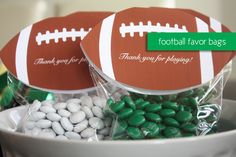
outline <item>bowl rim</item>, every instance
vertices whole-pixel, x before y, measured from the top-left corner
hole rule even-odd
[[[106,140],[98,141],[78,140],[64,140],[53,138],[49,139],[51,138],[36,137],[23,134],[23,133],[11,131],[6,129],[0,128],[0,134],[8,134],[11,136],[18,136],[18,138],[24,138],[28,140],[35,140],[49,142],[54,142],[70,144],[80,144],[87,145],[85,144],[102,145],[129,145],[138,144],[136,145],[145,144],[174,144],[178,143],[195,142],[200,142],[218,139],[231,136],[236,136],[236,129],[208,135],[204,136],[186,137],[175,138],[169,139],[163,139],[137,140]],[[7,110],[1,111],[3,112],[8,112],[12,110],[27,107],[25,106],[19,106],[21,107],[12,108]],[[224,102],[232,102],[236,103],[236,101],[228,99],[224,99]]]

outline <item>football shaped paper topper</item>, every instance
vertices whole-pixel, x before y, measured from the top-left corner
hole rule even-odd
[[[50,18],[36,23],[27,27],[21,31],[0,51],[0,56],[7,69],[18,79],[27,85],[50,90],[63,91],[74,91],[91,87],[93,87],[93,83],[90,76],[87,63],[80,47],[80,42],[92,28],[93,26],[106,17],[113,13],[108,12],[79,12],[63,17]]]
[[[194,11],[181,9],[155,8],[131,8],[111,15],[95,26],[91,32],[87,35],[81,43],[81,46],[84,53],[89,62],[101,75],[110,80],[115,81],[131,89],[158,90],[179,90],[195,86],[206,83],[213,79],[232,58],[234,56],[233,52],[224,52],[198,51],[184,52],[164,51],[148,52],[146,48],[146,34],[149,32],[216,32],[229,31],[227,28],[217,21]]]

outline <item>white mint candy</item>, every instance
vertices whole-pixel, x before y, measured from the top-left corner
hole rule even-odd
[[[97,136],[97,140],[103,140],[104,139],[104,135],[95,135]]]
[[[63,135],[65,131],[64,130],[60,124],[59,122],[53,122],[52,124],[52,128],[55,133],[59,135]]]
[[[28,129],[24,130],[24,133],[27,135],[32,136],[32,130],[26,130]]]
[[[76,112],[80,110],[81,106],[77,104],[73,103],[68,103],[67,105],[67,109],[71,112]]]
[[[72,114],[70,112],[64,109],[60,109],[59,111],[58,109],[58,114],[63,117],[68,117]]]
[[[66,132],[65,135],[68,139],[76,140],[80,140],[81,138],[82,137],[78,134],[74,132]]]
[[[38,135],[41,131],[41,129],[37,127],[34,127],[32,130],[32,134],[30,135],[34,136],[38,136]]]
[[[88,120],[84,119],[86,120],[84,120],[78,124],[76,126],[75,124],[74,131],[75,132],[80,132],[87,128],[88,126]]]
[[[77,98],[72,98],[74,99],[70,99],[65,102],[70,103],[80,104],[81,102],[81,100]]]
[[[52,123],[51,121],[43,119],[42,119],[38,121],[37,121],[35,125],[39,128],[44,128],[45,129],[51,127]]]
[[[92,107],[92,111],[95,116],[100,118],[104,118],[104,115],[101,108],[97,106],[93,106],[95,107]]]
[[[65,109],[67,105],[67,103],[61,102],[62,103],[57,103],[52,106],[57,110],[61,109]]]
[[[29,110],[30,108],[30,112],[35,112],[39,110],[41,106],[41,102],[37,101],[39,100],[33,100],[35,101],[31,104]]]
[[[106,100],[107,99],[103,98],[96,96],[95,96],[94,95],[93,100],[94,105],[99,106],[97,107],[104,108],[106,105]]]
[[[89,138],[95,136],[96,132],[96,130],[92,128],[88,128],[84,130],[83,130],[80,135],[84,138]]]
[[[46,116],[48,120],[55,121],[59,121],[61,118],[61,116],[56,113],[50,112],[52,113],[48,113]]]
[[[46,114],[42,112],[37,112],[39,111],[36,112],[32,112],[29,116],[29,120],[32,121],[37,121],[41,119],[44,119],[46,116]]]
[[[85,106],[83,106],[82,105],[81,110],[85,112],[87,118],[90,118],[94,116],[92,111],[89,107]]]
[[[81,99],[81,104],[82,106],[86,106],[90,108],[94,107],[93,106],[93,102],[90,96],[83,96],[79,99]]]
[[[99,134],[106,136],[108,136],[110,132],[110,128],[106,128],[99,130],[98,133]]]
[[[108,117],[106,117],[104,121],[106,127],[110,127],[112,123],[112,118]]]
[[[67,137],[63,135],[58,135],[60,136],[56,136],[56,139],[63,140],[68,140],[68,138]]]
[[[68,118],[64,117],[62,117],[60,121],[61,125],[64,129],[68,131],[72,131],[73,130],[73,126],[69,120]]]
[[[42,106],[48,106],[52,107],[54,103],[54,101],[52,100],[45,100],[42,102]]]
[[[53,107],[49,106],[42,106],[40,107],[40,111],[41,111],[45,113],[56,112],[56,111]]]
[[[35,126],[35,122],[31,121],[26,121],[24,125],[24,129],[29,130],[33,129]]]
[[[73,113],[70,117],[70,121],[74,124],[78,123],[84,120],[86,116],[84,112],[83,111],[79,111],[75,113]]]
[[[43,129],[38,135],[38,136],[46,138],[54,138],[56,135],[52,129]]]
[[[104,122],[100,119],[96,117],[93,117],[89,119],[89,124],[92,128],[97,129],[103,129],[104,127]]]

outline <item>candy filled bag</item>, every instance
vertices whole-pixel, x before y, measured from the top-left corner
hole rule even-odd
[[[108,115],[113,115],[116,120],[112,128],[112,138],[116,140],[125,139],[154,139],[204,135],[216,132],[218,122],[222,108],[222,92],[231,70],[231,61],[234,56],[234,52],[192,51],[188,52],[160,51],[148,52],[146,48],[146,34],[150,32],[218,32],[229,31],[227,28],[216,20],[191,10],[158,8],[132,8],[116,13],[106,18],[94,27],[81,43],[82,49],[90,66],[90,72],[93,77],[94,83],[102,86],[104,82],[108,82],[114,86],[111,88],[103,87],[101,93],[108,98],[106,109],[103,111]],[[93,48],[89,45],[93,43]]]
[[[106,98],[98,96],[97,91],[98,87],[94,86],[89,73],[89,69],[79,44],[80,42],[92,28],[96,24],[104,18],[112,14],[109,12],[79,12],[63,17],[49,18],[31,25],[21,31],[4,47],[0,53],[1,59],[9,71],[8,76],[8,86],[13,93],[15,100],[21,105],[27,105],[28,110],[25,116],[15,130],[26,134],[26,135],[43,138],[69,139],[74,140],[81,140],[96,141],[105,139],[109,136],[112,119],[103,115],[103,110],[106,105]]]

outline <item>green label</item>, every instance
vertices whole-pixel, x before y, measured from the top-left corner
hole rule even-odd
[[[230,32],[224,33],[156,33],[152,32],[154,33],[148,33],[147,36],[147,50],[150,51],[156,51],[160,50],[165,51],[174,50],[178,51],[183,50],[187,51],[202,50],[214,50],[219,51],[217,50],[223,51],[236,50],[236,33],[228,33]]]

